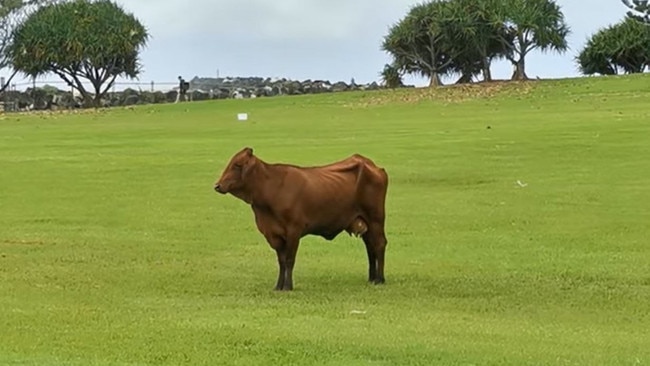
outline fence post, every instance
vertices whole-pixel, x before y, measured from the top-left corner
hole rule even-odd
[[[153,94],[154,90],[154,82],[152,79],[151,84],[151,91]]]
[[[2,94],[3,100],[3,105],[2,112],[6,112],[8,111],[7,106],[8,102],[5,84],[5,77],[3,76],[1,77],[0,78],[0,85],[3,87],[5,87],[5,92],[4,90]]]
[[[17,89],[16,83],[13,83],[12,82],[10,91],[11,90],[13,91],[14,99],[12,105],[12,111],[15,112],[18,110],[18,105],[16,94],[16,87]]]
[[[35,75],[32,79],[32,103],[32,109],[35,110],[36,108],[37,101],[36,100],[36,86]]]

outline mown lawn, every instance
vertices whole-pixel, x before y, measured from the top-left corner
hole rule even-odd
[[[267,99],[202,102],[72,114],[4,115],[0,121],[0,364],[5,365],[507,365],[650,365],[650,76],[536,82],[502,87],[457,88],[433,93],[415,90],[349,93]],[[333,162],[357,151],[372,158],[390,174],[387,213],[386,285],[367,285],[367,262],[362,242],[344,233],[330,243],[314,236],[303,239],[294,273],[294,292],[273,292],[277,271],[276,256],[255,228],[251,209],[233,197],[217,195],[211,187],[232,154],[247,145],[264,161],[313,165]],[[237,122],[237,112],[249,112],[249,122]]]

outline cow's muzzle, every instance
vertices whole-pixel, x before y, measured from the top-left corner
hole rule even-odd
[[[224,194],[225,193],[222,188],[221,184],[217,183],[216,185],[215,183],[214,190],[218,193]]]

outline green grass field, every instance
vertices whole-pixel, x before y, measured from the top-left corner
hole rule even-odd
[[[0,121],[0,365],[627,365],[650,363],[650,75],[536,82],[498,87],[455,88],[439,91],[405,90],[160,105],[77,114],[4,115]],[[319,165],[361,152],[388,170],[386,285],[367,285],[367,259],[362,241],[343,233],[331,243],[316,237],[303,238],[297,257],[293,293],[274,292],[277,268],[275,254],[255,228],[251,208],[233,197],[215,194],[212,186],[233,153],[247,145],[264,161]],[[249,122],[236,122],[237,112],[249,112]]]

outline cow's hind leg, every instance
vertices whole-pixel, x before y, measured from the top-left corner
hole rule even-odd
[[[374,282],[377,275],[377,265],[375,251],[373,243],[369,240],[369,235],[364,235],[363,238],[367,253],[369,270],[368,268],[368,282]]]
[[[369,264],[369,281],[375,284],[381,284],[385,283],[384,270],[384,265],[385,249],[387,245],[387,241],[383,227],[375,223],[371,223],[368,231],[363,236],[364,242],[367,248]]]
[[[381,284],[385,283],[384,270],[384,263],[385,251],[387,244],[387,240],[382,229],[381,234],[377,234],[377,243],[375,248],[375,252],[377,265],[377,273],[375,279],[375,284]]]

